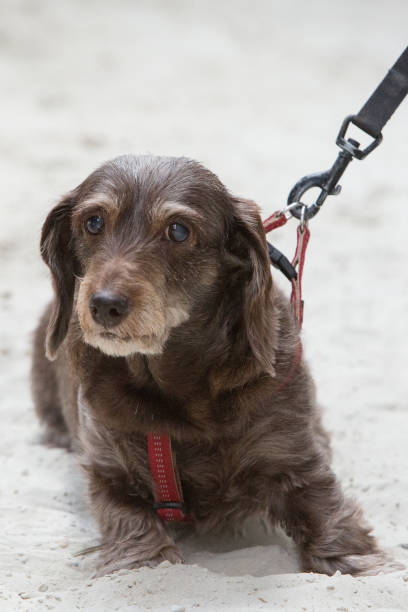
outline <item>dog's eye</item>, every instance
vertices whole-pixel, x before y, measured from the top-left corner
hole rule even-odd
[[[185,241],[188,237],[190,233],[188,229],[181,224],[177,223],[173,223],[168,226],[167,230],[167,234],[168,238],[176,242],[181,242]]]
[[[104,226],[104,221],[102,217],[98,215],[93,215],[86,220],[86,228],[88,232],[92,234],[96,234],[100,233]]]

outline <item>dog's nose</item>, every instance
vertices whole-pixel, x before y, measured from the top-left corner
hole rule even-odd
[[[110,328],[115,326],[122,322],[127,315],[129,310],[129,303],[127,297],[108,291],[102,291],[94,293],[90,298],[89,306],[93,319],[98,323],[107,328]]]

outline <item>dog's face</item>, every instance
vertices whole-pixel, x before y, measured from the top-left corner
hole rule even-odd
[[[56,303],[48,334],[48,355],[52,358],[65,335],[73,307],[76,311],[85,342],[112,356],[126,356],[136,353],[157,354],[162,352],[171,331],[192,318],[200,316],[228,287],[227,279],[239,278],[243,317],[252,336],[262,332],[253,327],[258,303],[270,288],[270,276],[265,239],[256,205],[235,199],[226,190],[217,177],[197,163],[183,158],[139,157],[125,156],[107,163],[93,173],[51,211],[44,225],[41,245],[43,257],[53,273]]]
[[[143,158],[132,164],[127,160],[103,167],[96,181],[91,179],[91,190],[84,184],[81,196],[72,213],[72,226],[76,252],[81,265],[81,277],[76,304],[77,314],[86,342],[111,355],[124,356],[134,353],[156,354],[161,352],[172,328],[187,320],[196,304],[202,301],[217,281],[221,246],[226,220],[214,210],[210,215],[208,201],[221,200],[223,194],[216,194],[208,188],[204,169],[198,178],[195,174],[197,167],[191,168],[184,162],[166,160],[153,163]]]

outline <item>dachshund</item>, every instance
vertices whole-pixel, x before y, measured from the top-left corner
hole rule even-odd
[[[36,411],[44,427],[44,442],[76,450],[86,474],[91,508],[100,529],[98,571],[100,575],[123,568],[152,567],[165,560],[175,563],[184,561],[175,540],[174,525],[165,523],[154,508],[155,494],[146,441],[149,434],[167,434],[171,440],[190,528],[202,533],[242,526],[247,518],[259,516],[272,525],[281,525],[297,544],[303,571],[325,573],[375,574],[384,570],[389,559],[379,548],[356,503],[345,497],[330,465],[329,438],[322,425],[313,382],[304,357],[299,358],[299,328],[287,299],[273,282],[265,236],[257,204],[233,196],[214,174],[195,161],[181,157],[121,156],[102,165],[57,204],[48,215],[42,228],[41,253],[51,272],[55,298],[43,314],[35,336],[31,383]]]

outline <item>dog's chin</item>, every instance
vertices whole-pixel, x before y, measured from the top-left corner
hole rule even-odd
[[[160,338],[156,336],[144,336],[140,338],[126,338],[125,340],[108,333],[93,333],[85,332],[83,337],[86,343],[98,349],[105,354],[114,357],[125,357],[137,354],[156,355],[162,353],[165,340],[165,338]]]

